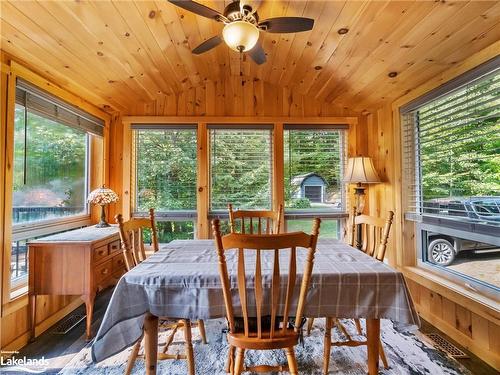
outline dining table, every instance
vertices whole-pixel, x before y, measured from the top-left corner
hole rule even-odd
[[[158,317],[172,317],[192,320],[221,318],[225,316],[225,307],[218,267],[218,261],[214,240],[175,240],[160,246],[160,250],[123,275],[116,286],[91,349],[92,361],[99,362],[131,346],[144,335],[147,374],[156,373]],[[407,328],[421,325],[402,273],[383,262],[376,260],[363,252],[335,239],[318,239],[310,285],[306,300],[304,315],[309,317],[366,318],[367,329],[367,353],[368,371],[370,375],[378,373],[380,329],[380,319],[389,319]],[[226,251],[226,257],[234,304],[239,303],[237,288],[237,252]],[[268,251],[262,258],[263,287],[270,289],[274,251]],[[307,252],[297,249],[297,283],[301,282],[301,275]],[[252,271],[255,267],[255,263],[245,253],[245,267]],[[280,279],[285,285],[287,281],[286,267],[282,266]],[[250,278],[247,282],[247,288],[252,288],[253,282]],[[287,261],[280,259],[280,264],[287,265]],[[236,305],[235,315],[239,311]],[[264,310],[270,306],[263,305]]]

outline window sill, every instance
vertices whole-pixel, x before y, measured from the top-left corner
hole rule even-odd
[[[435,273],[421,267],[413,266],[407,266],[402,269],[404,276],[413,281],[447,298],[455,303],[465,307],[472,312],[500,326],[500,306],[498,301],[478,293]]]

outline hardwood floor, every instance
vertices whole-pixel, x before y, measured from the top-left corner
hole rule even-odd
[[[57,373],[79,352],[88,344],[85,337],[85,333],[86,329],[84,320],[65,335],[52,334],[52,327],[41,335],[33,342],[21,349],[17,357],[21,357],[26,356],[26,358],[38,359],[43,357],[49,361],[48,369],[44,374],[53,374]],[[100,293],[96,296],[92,325],[92,331],[95,335],[98,329],[107,307],[114,288],[108,288]],[[85,315],[85,305],[81,305],[76,311]]]
[[[20,352],[17,357],[21,357],[26,356],[26,358],[37,359],[43,357],[49,361],[49,365],[45,374],[56,374],[79,352],[88,344],[85,339],[85,322],[83,321],[65,335],[56,335],[51,333],[52,329],[50,329],[41,335],[32,343],[23,348]],[[470,358],[457,360],[475,375],[485,375],[498,374],[495,370],[480,359],[452,340],[442,332],[438,330],[430,324],[422,320],[421,332],[426,333],[438,333],[467,353]],[[113,288],[109,288],[98,295],[95,302],[95,309],[92,325],[93,333],[97,332],[98,329],[112,294]],[[85,306],[81,306],[79,312],[84,313]],[[0,371],[4,375],[10,372]],[[12,372],[12,374],[19,374],[19,372]]]

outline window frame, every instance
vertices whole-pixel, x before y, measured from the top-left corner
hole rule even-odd
[[[134,205],[135,163],[132,128],[139,124],[146,124],[151,127],[178,126],[193,124],[197,124],[197,144],[198,148],[197,159],[197,200],[196,225],[196,239],[210,239],[212,235],[211,220],[215,218],[225,219],[229,217],[227,211],[222,210],[212,213],[209,208],[210,189],[210,177],[209,173],[210,161],[210,153],[209,127],[218,125],[227,127],[271,125],[273,154],[272,165],[272,209],[277,210],[280,204],[284,204],[283,147],[284,124],[291,125],[305,129],[311,128],[332,127],[342,128],[347,132],[344,138],[346,158],[356,153],[356,143],[350,143],[349,131],[355,131],[358,123],[358,117],[347,116],[333,117],[305,117],[295,120],[284,117],[265,117],[197,116],[124,116],[122,120],[126,138],[132,142],[124,142],[123,147],[125,170],[126,179],[123,188],[124,192],[130,191],[129,197],[122,203],[122,212],[133,217],[140,215],[135,210]],[[349,216],[346,208],[346,211],[330,212],[316,212],[305,217],[303,213],[299,218],[306,219],[317,217],[328,219],[339,219],[340,239],[345,231],[345,219]],[[347,186],[344,198],[345,206],[349,207]],[[168,221],[176,218],[176,217],[167,215]],[[176,219],[185,220],[184,216]],[[285,220],[282,221],[283,229],[285,225]]]
[[[199,130],[196,123],[189,123],[183,124],[175,123],[153,124],[134,123],[131,127],[132,135],[132,149],[131,168],[132,174],[131,178],[132,182],[130,192],[131,190],[131,217],[149,217],[147,211],[139,211],[137,208],[138,204],[137,189],[138,182],[137,161],[138,146],[135,131],[152,131],[156,132],[164,130],[170,131],[179,130],[185,131],[192,130],[195,132],[195,139],[197,139]],[[183,221],[187,219],[195,219],[197,216],[197,200],[195,195],[195,209],[191,210],[185,209],[179,210],[157,211],[155,209],[155,218],[160,221]],[[198,177],[197,175],[195,184],[197,187],[198,181]],[[197,157],[196,164],[197,170],[199,162]],[[196,220],[193,220],[196,224]]]
[[[500,238],[488,234],[493,227],[496,231],[500,231],[500,226],[482,224],[476,220],[468,218],[451,218],[441,215],[423,212],[422,171],[422,165],[419,147],[418,128],[418,123],[415,119],[419,108],[435,100],[453,93],[461,88],[490,75],[500,70],[500,56],[497,56],[472,69],[400,107],[399,114],[401,127],[400,140],[402,145],[401,150],[403,188],[402,197],[403,219],[415,227],[415,262],[418,267],[431,273],[450,281],[459,286],[494,300],[498,299],[498,292],[500,288],[454,270],[425,261],[423,254],[426,249],[426,232],[431,231],[460,238],[500,245]],[[411,122],[412,129],[411,140],[405,139],[408,135],[407,125],[405,116],[413,115]],[[408,210],[411,198],[408,193],[411,189],[417,201],[412,213]],[[412,170],[408,170],[408,166],[413,164]],[[411,183],[415,184],[414,188],[409,187]],[[409,161],[407,159],[410,155],[413,159]]]
[[[85,134],[85,166],[84,170],[85,182],[84,200],[85,212],[73,215],[64,216],[64,217],[27,222],[19,223],[12,223],[11,228],[11,243],[19,241],[27,240],[38,237],[86,226],[91,224],[91,208],[86,199],[90,191],[91,181],[92,146],[91,137],[94,136],[87,131]],[[16,279],[12,279],[12,275],[9,275],[10,283],[10,298],[12,299],[27,292],[23,290],[27,285],[29,277],[29,269],[27,274]],[[26,114],[30,111],[25,105],[19,104],[23,109],[25,113],[25,119],[29,118]],[[56,120],[48,118],[48,120],[56,122],[61,125],[72,129],[72,127]],[[6,194],[13,194],[13,188]],[[44,117],[43,115],[35,114],[40,117]],[[11,215],[14,207],[12,205],[11,210]],[[14,106],[19,105],[15,101]],[[14,145],[12,149],[15,153]],[[12,245],[11,247],[11,255],[12,253]]]
[[[4,233],[2,245],[3,257],[1,286],[2,290],[1,306],[2,314],[13,312],[27,303],[29,271],[25,277],[14,283],[11,282],[11,268],[12,244],[14,235],[12,215],[13,195],[13,171],[15,114],[17,81],[21,80],[39,93],[43,92],[49,96],[52,104],[62,104],[67,105],[70,113],[79,116],[87,116],[99,123],[99,134],[87,130],[87,153],[86,178],[89,185],[86,189],[95,188],[108,183],[108,176],[109,160],[106,154],[109,150],[109,129],[112,118],[110,114],[84,101],[78,96],[66,91],[14,61],[7,64],[2,64],[2,80],[5,73],[5,85],[2,84],[2,105],[5,109],[0,137],[6,143],[0,159],[4,161],[1,166],[4,182],[3,187],[0,191],[3,202],[3,229]],[[33,237],[33,229],[36,229],[36,236],[41,236],[51,233],[68,230],[89,225],[99,217],[99,210],[95,207],[88,205],[86,214],[69,216],[60,219],[40,220],[30,227],[31,234],[28,239]],[[27,229],[17,226],[15,235],[19,239]]]

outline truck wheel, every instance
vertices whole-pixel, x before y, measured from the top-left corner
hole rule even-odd
[[[444,239],[435,239],[429,244],[428,249],[428,257],[431,262],[443,266],[447,266],[451,264],[454,260],[455,256],[455,250],[452,244],[448,240]]]

